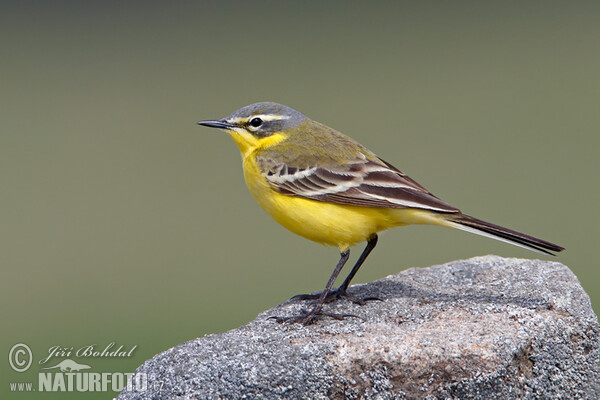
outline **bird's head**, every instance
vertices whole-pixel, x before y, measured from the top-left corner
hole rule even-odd
[[[226,130],[238,145],[243,153],[282,140],[288,135],[295,131],[299,124],[309,119],[301,113],[286,106],[277,103],[269,102],[262,102],[249,105],[234,112],[225,118],[214,120],[203,120],[196,123],[204,126]]]

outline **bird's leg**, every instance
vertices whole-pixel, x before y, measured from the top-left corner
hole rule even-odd
[[[375,297],[369,297],[361,299],[347,293],[347,290],[351,281],[368,256],[375,247],[379,237],[375,234],[369,239],[365,248],[354,266],[342,284],[336,289],[329,291],[326,296],[325,302],[331,302],[342,297],[346,298],[357,304],[364,305],[365,301],[374,300],[381,300]],[[315,294],[302,294],[294,296],[289,300],[313,300],[318,299],[324,294],[322,292]]]
[[[348,260],[350,251],[347,249],[341,253],[341,257],[337,265],[329,279],[325,288],[320,294],[314,305],[313,309],[294,317],[269,317],[279,322],[297,322],[305,324],[309,323],[318,315],[323,315],[342,320],[345,317],[354,317],[353,315],[341,314],[326,313],[322,311],[323,305],[332,286],[344,265]]]
[[[353,268],[344,281],[338,288],[333,291],[339,297],[345,297],[349,299],[354,302],[362,305],[367,300],[380,300],[373,297],[363,299],[359,299],[354,297],[347,293],[347,290],[351,281],[368,256],[375,247],[378,241],[378,237],[375,233],[368,241],[366,246]]]

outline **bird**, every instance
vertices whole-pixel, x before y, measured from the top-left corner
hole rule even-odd
[[[340,258],[322,292],[295,296],[291,300],[312,300],[312,308],[294,316],[273,317],[279,322],[310,324],[324,316],[340,319],[354,315],[342,315],[324,311],[324,304],[342,298],[361,304],[370,299],[359,299],[348,293],[349,284],[378,242],[378,233],[390,228],[415,224],[435,225],[454,228],[492,238],[541,253],[551,255],[565,249],[553,243],[466,215],[459,209],[438,198],[410,177],[351,138],[284,105],[272,102],[259,102],[239,109],[224,118],[198,121],[197,124],[227,132],[239,148],[242,158],[244,178],[251,193],[262,208],[276,221],[292,232],[315,242],[339,248]],[[366,246],[347,277],[338,288],[333,289],[334,283],[349,257],[351,247],[365,241]]]

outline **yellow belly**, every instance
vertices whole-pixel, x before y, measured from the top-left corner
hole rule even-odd
[[[399,209],[377,208],[342,205],[284,195],[272,189],[259,172],[250,157],[244,160],[244,174],[246,182],[251,192],[259,204],[264,209],[279,223],[289,230],[310,240],[323,244],[339,247],[342,251],[360,242],[367,240],[379,231],[402,225],[419,224],[439,224],[443,222],[433,213],[415,209]]]

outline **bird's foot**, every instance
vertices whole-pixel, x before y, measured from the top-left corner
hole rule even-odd
[[[318,306],[309,311],[302,310],[301,314],[296,316],[283,317],[272,316],[266,319],[273,319],[279,323],[300,323],[304,325],[308,325],[314,322],[317,316],[324,316],[332,318],[338,320],[342,320],[345,318],[353,317],[354,318],[361,318],[357,316],[350,314],[339,314],[326,312],[322,311],[321,307]]]
[[[337,300],[341,298],[345,298],[349,300],[354,304],[363,305],[368,301],[382,301],[382,300],[374,296],[362,298],[357,297],[340,288],[337,288],[329,292],[325,298],[324,303],[329,303]],[[319,292],[315,294],[300,294],[292,297],[290,301],[314,300],[318,300],[322,294],[322,292]]]

